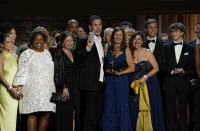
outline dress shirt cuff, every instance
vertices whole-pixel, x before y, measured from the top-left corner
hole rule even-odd
[[[88,52],[91,51],[91,47],[90,49],[87,45],[86,48],[86,49]]]
[[[173,69],[171,72],[171,75],[173,75],[174,71]]]

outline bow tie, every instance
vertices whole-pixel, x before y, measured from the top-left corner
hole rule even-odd
[[[155,43],[155,40],[147,40],[147,43],[151,43],[149,42]]]
[[[178,45],[182,45],[182,42],[178,43],[173,43],[174,46]]]

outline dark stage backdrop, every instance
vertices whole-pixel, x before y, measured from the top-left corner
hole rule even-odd
[[[190,41],[194,39],[195,39],[195,28],[197,21],[200,21],[200,13],[187,12],[183,13],[178,12],[174,13],[169,12],[169,13],[147,14],[124,16],[113,16],[99,15],[102,17],[103,21],[103,28],[109,27],[113,27],[118,26],[120,22],[125,20],[129,21],[133,24],[133,28],[137,30],[142,31],[144,34],[144,22],[149,18],[155,18],[157,19],[159,24],[159,28],[158,35],[162,33],[168,33],[169,35],[169,25],[175,22],[182,22],[186,27],[186,32],[184,36],[184,40],[186,41]],[[24,40],[28,40],[29,36],[29,35],[34,28],[38,26],[42,26],[46,27],[51,33],[54,30],[58,29],[62,31],[66,29],[66,24],[68,20],[73,18],[79,21],[80,26],[82,26],[87,32],[88,30],[88,19],[89,15],[83,16],[69,16],[65,15],[67,16],[6,16],[0,17],[0,23],[7,22],[13,23],[16,27],[17,34],[17,38],[16,43],[19,44]]]

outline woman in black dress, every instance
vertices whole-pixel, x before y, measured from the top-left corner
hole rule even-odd
[[[72,53],[72,49],[74,45],[74,39],[71,32],[66,31],[61,34],[60,39],[61,37],[61,49],[58,49],[58,50],[55,55],[54,59],[55,69],[55,74],[54,78],[57,92],[62,92],[62,97],[66,99],[69,99],[67,104],[57,104],[56,111],[56,130],[59,131],[77,131],[79,126],[79,100],[78,85],[77,87],[78,81],[78,69],[76,63],[75,55]]]

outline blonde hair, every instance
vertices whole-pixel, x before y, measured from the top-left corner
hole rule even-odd
[[[45,44],[47,44],[49,46],[53,46],[54,44],[49,32],[48,31],[45,27],[40,26],[36,27],[31,33],[30,35],[31,37],[33,33],[34,35],[34,33],[39,31],[43,32],[46,36],[47,39],[46,40]]]

